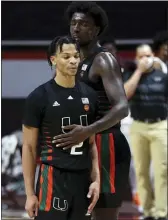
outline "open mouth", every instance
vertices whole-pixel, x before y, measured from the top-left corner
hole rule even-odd
[[[79,36],[73,35],[73,37],[75,40],[79,40],[80,39]]]

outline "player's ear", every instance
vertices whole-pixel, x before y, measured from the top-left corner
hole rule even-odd
[[[50,59],[51,62],[53,66],[56,66],[56,57],[55,56],[51,56]]]

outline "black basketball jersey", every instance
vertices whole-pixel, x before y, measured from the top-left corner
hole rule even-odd
[[[107,97],[104,87],[101,77],[99,77],[96,83],[91,81],[90,80],[88,76],[89,75],[89,71],[91,67],[95,57],[98,53],[103,52],[107,52],[107,50],[106,49],[102,47],[98,47],[92,55],[88,57],[83,61],[80,64],[78,68],[78,73],[77,75],[79,80],[86,83],[88,85],[94,89],[97,93],[98,99],[98,103],[97,116],[96,118],[97,120],[101,118],[105,115],[108,110],[113,107],[110,103]],[[120,128],[120,123],[119,123],[108,129],[109,132],[112,128]]]
[[[90,164],[89,147],[89,139],[78,145],[74,146],[70,149],[64,150],[61,148],[57,148],[52,142],[53,137],[60,134],[67,132],[62,127],[71,124],[77,124],[85,126],[90,124],[94,122],[95,118],[95,114],[97,98],[96,93],[89,87],[83,83],[77,83],[74,88],[65,88],[58,85],[54,79],[39,87],[30,94],[26,101],[25,111],[23,124],[39,128],[40,134],[40,147],[41,145],[40,161],[43,163],[55,166],[55,167],[60,168],[71,170],[80,170],[89,168]]]

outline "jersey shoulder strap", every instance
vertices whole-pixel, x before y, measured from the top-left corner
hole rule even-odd
[[[107,52],[107,51],[106,49],[102,47],[100,47],[96,48],[96,49],[92,55],[88,56],[85,60],[80,63],[79,67],[80,71],[87,72],[88,72],[94,60],[96,55],[102,52]]]

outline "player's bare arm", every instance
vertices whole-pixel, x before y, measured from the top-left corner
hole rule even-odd
[[[90,76],[96,77],[97,75],[101,77],[105,90],[107,96],[112,106],[110,110],[106,113],[104,117],[92,124],[88,127],[89,133],[98,133],[107,129],[113,126],[118,123],[121,119],[125,118],[128,114],[128,104],[124,89],[123,82],[121,76],[120,68],[116,60],[110,53],[106,52],[99,53],[96,57],[90,70],[91,71]]]
[[[63,128],[66,129],[73,129],[69,133],[56,136],[54,142],[57,147],[66,147],[65,149],[81,142],[87,138],[95,133],[98,133],[107,129],[118,123],[121,119],[125,118],[128,114],[128,104],[124,89],[123,83],[119,66],[115,58],[109,53],[105,52],[106,53],[101,53],[97,55],[94,61],[90,70],[90,77],[92,78],[101,77],[107,95],[110,102],[111,102],[112,108],[106,113],[104,117],[99,120],[88,126],[84,127],[77,125],[72,125]]]
[[[92,161],[91,178],[91,182],[92,180],[90,187],[89,186],[88,198],[91,198],[91,202],[88,208],[88,214],[90,214],[95,206],[98,200],[100,191],[100,177],[98,161],[98,154],[96,145],[95,141],[95,137],[94,135],[90,138],[89,143],[90,141],[90,152]]]
[[[90,140],[89,140],[91,148],[90,149],[91,156],[92,162],[91,178],[92,182],[97,182],[99,185],[100,181],[99,165],[98,162],[98,154],[96,145],[95,140],[95,136],[94,134],[91,138],[90,136]]]
[[[143,57],[137,64],[137,68],[136,69],[132,75],[124,84],[125,92],[128,100],[131,99],[131,98],[134,94],[136,90],[140,80],[142,76],[142,75],[148,73],[146,72],[148,69],[148,59],[147,57]],[[142,45],[141,47],[143,47]]]
[[[38,200],[36,196],[35,197],[34,186],[35,179],[36,161],[36,150],[38,138],[38,132],[39,132],[38,128],[35,128],[23,125],[23,142],[22,159],[23,173],[25,185],[25,187],[27,199],[26,203],[25,208],[28,213],[30,217],[35,217],[33,216],[37,215],[38,205]]]

